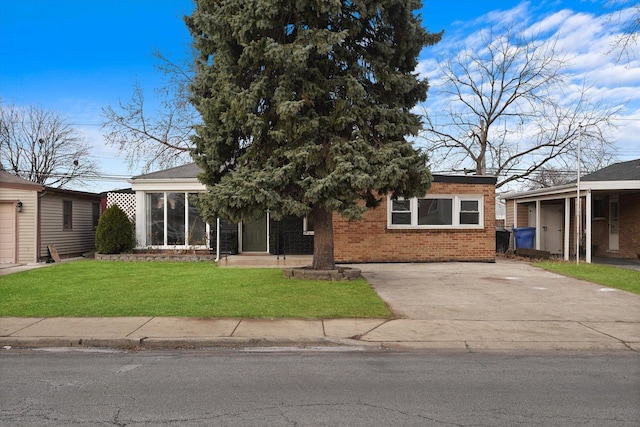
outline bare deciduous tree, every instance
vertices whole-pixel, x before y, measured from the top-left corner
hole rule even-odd
[[[640,28],[640,2],[629,0],[607,0],[604,6],[607,9],[612,10],[610,21],[620,25],[623,32],[615,37],[611,44],[611,51],[608,53],[614,53],[618,62],[625,58],[628,62],[636,56],[632,53],[633,46],[637,45]]]
[[[161,99],[158,111],[149,112],[145,102],[143,87],[134,84],[132,98],[126,103],[120,102],[117,107],[107,106],[102,109],[105,120],[102,126],[105,131],[105,138],[108,143],[118,148],[120,152],[124,153],[132,170],[141,164],[143,169],[147,171],[155,167],[164,168],[175,166],[190,161],[189,153],[192,147],[190,138],[194,124],[198,123],[198,114],[188,101],[188,86],[192,78],[192,74],[189,69],[173,62],[158,52],[153,54],[159,61],[158,69],[167,77],[167,83],[163,87],[156,89],[156,93]]]
[[[565,69],[568,64],[567,58],[557,51],[554,42],[525,39],[510,29],[502,34],[486,34],[483,41],[483,49],[463,49],[456,56],[441,62],[441,82],[431,94],[432,103],[440,94],[446,101],[442,110],[425,112],[426,125],[424,134],[434,171],[445,165],[468,168],[480,175],[498,176],[497,188],[514,181],[526,180],[539,169],[574,163],[577,143],[580,138],[585,153],[597,151],[602,158],[611,158],[613,143],[607,139],[607,130],[611,128],[614,115],[619,109],[594,102],[589,96],[587,86],[565,90],[569,82]]]
[[[82,185],[89,179],[96,178],[99,170],[97,164],[90,155],[90,146],[82,140],[77,131],[59,114],[34,106],[23,108],[12,105],[0,105],[0,162],[2,169],[28,180],[44,185],[63,188],[69,184]]]

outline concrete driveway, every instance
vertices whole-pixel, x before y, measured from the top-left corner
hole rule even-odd
[[[492,348],[499,348],[501,342],[513,344],[518,342],[530,349],[530,343],[549,344],[545,348],[591,348],[606,348],[610,339],[630,349],[640,350],[640,295],[613,289],[544,271],[523,262],[511,260],[500,260],[496,263],[364,264],[357,266],[400,321],[389,322],[363,338],[372,341],[382,340],[382,336],[400,335],[405,342],[463,341],[469,346],[492,342]],[[554,347],[553,342],[564,344]]]

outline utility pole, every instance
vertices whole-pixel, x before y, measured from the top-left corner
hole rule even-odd
[[[579,124],[579,128],[577,150],[577,169],[576,202],[576,264],[579,264],[580,255],[579,251],[580,249],[581,227],[581,212],[580,189],[581,161],[581,144],[582,126],[583,125]]]

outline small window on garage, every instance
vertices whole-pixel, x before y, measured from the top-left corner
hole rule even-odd
[[[72,222],[72,202],[70,201],[66,200],[64,201],[63,202],[63,229],[66,230],[71,230],[73,225]]]
[[[99,222],[100,216],[100,204],[98,203],[93,203],[92,206],[92,222],[93,230],[96,230]]]

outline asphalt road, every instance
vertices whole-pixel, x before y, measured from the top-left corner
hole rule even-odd
[[[640,419],[640,354],[631,352],[602,354],[574,353],[521,354],[489,353],[408,353],[278,349],[237,351],[227,350],[118,352],[113,351],[50,349],[46,350],[0,350],[0,426],[48,426],[71,425],[96,426],[290,426],[514,426],[637,426]]]

